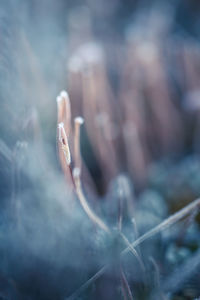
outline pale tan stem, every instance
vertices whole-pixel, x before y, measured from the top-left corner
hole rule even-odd
[[[58,125],[59,133],[59,141],[61,144],[63,152],[65,156],[66,162],[68,166],[71,164],[71,156],[69,147],[68,140],[64,127],[64,124],[63,123],[59,123]]]
[[[149,238],[171,226],[182,219],[186,216],[190,214],[194,209],[199,209],[200,207],[200,198],[198,198],[185,207],[183,208],[166,219],[158,225],[144,234],[130,245],[134,248]],[[104,266],[94,275],[86,282],[75,292],[69,297],[64,299],[67,300],[72,300],[77,299],[78,296],[87,288],[105,273],[109,266],[109,264]],[[130,252],[130,247],[128,247],[122,251],[120,255],[123,256]]]
[[[74,164],[76,169],[77,167],[80,171],[81,174],[81,168],[82,162],[81,158],[80,145],[80,128],[83,123],[84,123],[84,119],[82,117],[78,117],[74,119],[75,128],[74,137]]]
[[[58,118],[58,123],[62,123],[61,122],[64,124],[64,128],[66,132],[68,139],[71,131],[71,106],[69,97],[67,92],[66,91],[62,91],[59,96],[58,96],[56,100],[57,100]]]
[[[75,186],[76,192],[79,199],[81,205],[88,216],[95,224],[103,230],[108,233],[110,233],[110,231],[106,224],[94,213],[88,204],[86,199],[83,193],[81,185],[80,176],[80,170],[78,169],[74,169],[73,171],[73,175]]]

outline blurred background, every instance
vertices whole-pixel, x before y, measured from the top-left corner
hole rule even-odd
[[[84,213],[72,191],[69,183],[64,176],[59,161],[56,133],[57,129],[57,108],[56,97],[63,89],[68,91],[71,102],[72,119],[79,115],[86,119],[81,133],[81,150],[83,161],[82,183],[89,203],[96,213],[102,217],[111,228],[117,227],[120,194],[123,194],[123,220],[124,232],[130,241],[134,241],[137,237],[155,226],[167,217],[199,197],[200,189],[200,2],[196,0],[154,1],[138,0],[88,0],[82,1],[56,0],[2,0],[0,4],[0,260],[0,299],[66,299],[106,263],[118,249],[124,248],[115,236],[111,241],[93,226]],[[134,258],[128,257],[124,262],[124,271],[134,299],[197,299],[200,295],[200,242],[199,217],[197,212],[162,235],[150,241],[140,249],[141,258],[148,272],[145,279]],[[115,268],[75,299],[126,299],[122,288]],[[73,160],[73,129],[69,141]],[[131,224],[133,217],[137,226],[136,232]]]

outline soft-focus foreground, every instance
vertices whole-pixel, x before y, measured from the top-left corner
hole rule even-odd
[[[0,16],[0,99],[1,103],[0,120],[0,299],[13,300],[85,300],[162,300],[199,299],[200,293],[200,118],[200,49],[198,28],[199,24],[199,1],[170,1],[166,4],[162,1],[84,1],[28,1],[15,1],[2,1]]]

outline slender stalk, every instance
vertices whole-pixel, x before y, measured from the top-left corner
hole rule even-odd
[[[124,299],[131,300],[133,300],[133,298],[131,290],[128,282],[122,267],[122,264],[120,267],[121,280],[122,284],[122,292],[123,290]]]
[[[75,125],[74,144],[74,152],[75,154],[74,159],[75,163],[75,167],[73,170],[73,177],[75,186],[75,190],[81,205],[88,216],[95,224],[106,232],[109,233],[109,229],[105,223],[94,213],[87,202],[87,201],[82,190],[80,175],[81,177],[81,165],[82,165],[80,149],[80,126],[84,123],[84,119],[80,117],[76,117],[74,121]]]
[[[65,125],[64,126],[65,129],[68,139],[71,131],[71,109],[70,100],[67,92],[65,91],[61,91],[60,95],[56,98],[57,102],[58,119],[58,123],[62,123],[61,122]]]
[[[62,148],[66,161],[67,165],[69,166],[71,163],[71,156],[69,147],[68,140],[64,127],[64,123],[60,123],[58,124],[59,134],[59,140],[61,144]]]
[[[82,163],[80,149],[80,126],[84,123],[84,119],[81,117],[76,117],[74,120],[75,129],[74,134],[74,164],[76,169],[77,167],[80,171],[81,174],[81,169]]]
[[[131,247],[136,247],[147,239],[164,230],[173,225],[189,214],[195,209],[199,208],[200,206],[200,198],[198,198],[188,205],[172,215],[166,219],[158,225],[144,234],[131,244],[133,246]],[[64,299],[67,300],[74,300],[86,289],[99,278],[103,275],[108,268],[110,264],[103,266],[98,272],[85,283],[74,293],[69,297]],[[130,248],[128,247],[121,252],[121,256],[123,256],[130,252]]]
[[[77,168],[76,167],[73,171],[73,176],[75,185],[75,189],[81,205],[88,216],[95,224],[103,230],[108,233],[110,233],[110,231],[106,224],[94,213],[88,204],[86,199],[83,193],[81,185],[80,174],[80,170]]]
[[[138,261],[141,268],[144,273],[145,271],[145,267],[138,253],[126,237],[122,232],[120,232],[120,236],[121,236],[125,244],[129,249],[131,253],[135,256]]]
[[[166,219],[158,225],[144,234],[135,241],[132,243],[132,247],[135,247],[140,244],[147,239],[162,231],[166,229],[180,220],[189,214],[195,209],[199,207],[200,207],[200,198],[198,198],[188,205],[172,215]],[[121,254],[124,255],[129,252],[129,249],[127,248],[123,250]]]
[[[56,99],[57,103],[57,111],[58,133],[58,139],[59,143],[58,146],[59,156],[61,164],[61,166],[66,177],[66,179],[68,183],[73,182],[73,178],[71,168],[70,169],[71,161],[71,156],[68,143],[71,131],[71,111],[70,100],[68,95],[66,91],[62,91]]]

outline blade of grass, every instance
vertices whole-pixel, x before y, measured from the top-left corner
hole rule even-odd
[[[137,246],[143,242],[147,239],[164,230],[171,226],[186,216],[190,213],[195,209],[199,207],[200,207],[200,198],[198,198],[183,208],[166,219],[158,225],[144,234],[131,244],[133,248]],[[74,300],[86,289],[99,278],[103,275],[109,266],[110,265],[105,265],[93,276],[86,282],[76,291],[69,297],[65,298],[65,300]],[[127,254],[130,250],[130,248],[128,247],[122,251],[121,254],[123,256]]]
[[[125,300],[127,299],[128,300],[133,300],[133,296],[131,290],[127,279],[123,270],[122,265],[120,267],[121,282],[122,284],[122,289],[124,297]]]
[[[125,244],[129,249],[131,253],[135,256],[138,261],[141,268],[144,273],[145,271],[145,267],[139,255],[135,249],[126,237],[122,232],[120,232],[120,236],[121,236]]]

